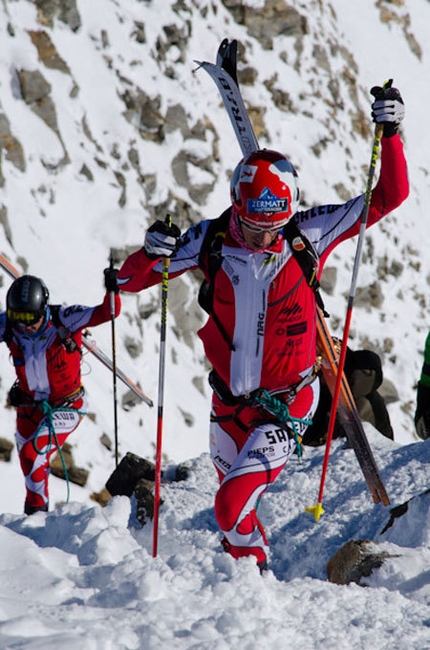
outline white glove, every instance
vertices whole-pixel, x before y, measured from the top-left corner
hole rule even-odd
[[[384,137],[390,137],[397,133],[400,123],[403,119],[405,114],[405,109],[403,100],[398,89],[391,87],[392,79],[383,88],[376,86],[371,89],[371,93],[376,98],[372,105],[372,117],[374,122],[384,124]]]
[[[179,244],[179,240],[181,233],[178,227],[173,224],[170,226],[161,220],[157,220],[146,232],[144,244],[144,248],[149,257],[153,259],[161,257],[170,257],[177,251]]]

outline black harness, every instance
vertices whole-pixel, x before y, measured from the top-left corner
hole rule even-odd
[[[77,352],[82,356],[82,350],[73,338],[71,331],[62,323],[59,315],[60,305],[49,305],[51,319],[52,323],[56,329],[61,343],[69,354]],[[15,407],[20,406],[34,406],[38,404],[28,395],[20,388],[18,379],[16,380],[9,391],[8,398],[8,404]],[[84,390],[82,385],[77,392],[70,396],[66,396],[61,402],[62,407],[67,407],[74,403],[78,398],[84,396]],[[5,343],[9,346],[13,338],[13,330],[12,323],[7,318],[3,339]],[[60,406],[58,403],[56,407]]]
[[[222,263],[222,246],[227,230],[231,215],[231,207],[223,212],[221,216],[211,222],[207,230],[199,253],[198,266],[210,280],[203,280],[199,290],[198,301],[200,306],[212,317],[231,350],[234,350],[234,346],[227,336],[213,308],[214,278]],[[317,276],[319,265],[319,256],[312,244],[299,228],[294,220],[290,219],[283,230],[283,236],[288,242],[294,256],[302,271],[308,285],[314,292],[317,304],[328,317],[320,291],[320,286]]]
[[[213,302],[214,284],[215,276],[223,261],[222,248],[231,216],[231,206],[210,223],[206,232],[199,254],[198,265],[208,279],[203,280],[199,290],[198,299],[199,305],[211,316],[231,351],[235,350],[233,343],[227,335],[214,309]],[[320,286],[317,276],[319,265],[319,255],[309,240],[298,227],[294,219],[290,219],[283,229],[283,238],[288,241],[294,257],[299,265],[308,285],[314,292],[317,304],[327,317],[320,291]],[[256,395],[244,396],[234,396],[225,383],[213,369],[209,374],[209,382],[213,391],[227,406],[254,404]],[[315,373],[310,377],[306,377],[288,392],[289,401],[293,400],[298,390],[315,378]],[[256,394],[262,389],[257,389]]]

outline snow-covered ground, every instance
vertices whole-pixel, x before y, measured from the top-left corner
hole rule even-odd
[[[372,503],[352,451],[338,439],[333,445],[323,503],[325,512],[317,523],[304,509],[317,501],[323,454],[322,448],[306,448],[301,465],[296,456],[261,503],[259,513],[271,543],[270,571],[262,578],[252,558],[236,561],[222,551],[212,505],[217,481],[207,453],[189,461],[190,475],[187,481],[163,484],[157,558],[152,558],[152,526],[136,527],[134,502],[125,497],[114,497],[105,509],[75,500],[50,512],[31,516],[4,514],[0,516],[0,574],[2,585],[0,604],[0,649],[38,650],[158,650],[164,646],[177,650],[228,650],[241,647],[250,650],[271,647],[301,650],[428,650],[430,646],[429,608],[430,600],[429,564],[430,558],[429,495],[420,496],[428,487],[430,442],[400,446],[388,440],[366,426],[393,507],[415,496],[414,505],[397,525],[380,535],[389,518],[389,509]],[[368,539],[382,544],[379,550],[395,557],[365,580],[366,588],[353,583],[344,587],[327,582],[326,563],[349,539]],[[17,471],[7,486],[8,493],[21,488]]]

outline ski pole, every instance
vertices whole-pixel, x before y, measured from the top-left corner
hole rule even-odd
[[[154,496],[153,533],[153,549],[152,556],[157,557],[159,508],[160,502],[161,472],[162,450],[163,407],[164,396],[165,356],[166,332],[168,305],[168,285],[170,257],[163,257],[162,280],[161,303],[160,351],[159,360],[158,395],[157,431],[156,442],[156,460],[155,473]],[[170,215],[166,215],[165,222],[169,227],[173,224]]]
[[[115,467],[118,467],[118,426],[117,403],[117,379],[116,356],[116,345],[115,322],[115,293],[112,289],[110,292],[110,303],[111,325],[112,349],[112,364],[113,386],[114,417],[115,452]],[[110,270],[113,270],[113,259],[111,255],[110,262]]]
[[[374,134],[371,158],[368,173],[360,227],[349,295],[342,341],[338,364],[336,381],[331,407],[321,479],[317,505],[306,508],[307,512],[314,515],[316,522],[320,517],[324,512],[322,505],[322,501],[332,439],[333,435],[345,361],[346,356],[348,339],[359,268],[372,193],[372,187],[378,155],[380,142],[383,132],[383,124],[376,124]]]

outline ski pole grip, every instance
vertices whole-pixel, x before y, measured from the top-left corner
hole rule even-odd
[[[381,123],[377,123],[375,126],[375,130],[374,134],[376,139],[379,140],[381,139],[383,135],[384,125]]]
[[[115,311],[115,292],[112,288],[109,293],[110,293],[110,312],[112,320],[112,327],[114,327]],[[113,255],[110,256],[109,270],[113,271],[114,267],[114,264]]]
[[[170,264],[170,258],[168,257],[164,257],[163,260],[163,271],[167,272],[169,268]],[[172,225],[172,221],[171,216],[172,215],[168,214],[165,217],[165,224],[170,228]]]
[[[382,84],[382,92],[379,93],[373,92],[375,99],[382,98],[384,97],[384,91],[392,87],[393,79],[389,79]],[[378,123],[375,125],[374,136],[376,140],[381,140],[383,135],[384,125],[383,123]]]

